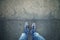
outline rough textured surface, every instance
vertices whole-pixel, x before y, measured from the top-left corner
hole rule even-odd
[[[2,0],[1,3],[0,7],[1,9],[0,8],[1,14],[0,14],[2,17],[11,18],[15,18],[28,19],[33,19],[35,16],[36,19],[47,18],[50,12],[51,12],[51,13],[54,17],[55,18],[59,18],[59,13],[58,12],[59,8],[59,4],[57,0]],[[28,16],[28,17],[27,18],[27,16]]]
[[[41,34],[46,40],[60,40],[59,38],[60,34],[60,1],[58,0],[0,0],[0,40],[18,40],[20,36],[23,31],[24,22],[28,21],[30,25],[34,22],[36,23],[37,27],[37,32]]]

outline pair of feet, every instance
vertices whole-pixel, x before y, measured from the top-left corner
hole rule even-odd
[[[36,32],[36,24],[34,23],[33,22],[31,26],[29,26],[28,22],[25,22],[24,29],[24,31],[27,35],[29,33],[34,34],[32,33]]]

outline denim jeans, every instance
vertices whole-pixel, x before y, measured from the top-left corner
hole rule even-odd
[[[36,24],[32,25],[32,29],[30,31],[26,22],[24,28],[24,33],[22,33],[19,39],[20,40],[28,40],[28,34],[30,33],[32,37],[32,40],[46,40],[40,35],[38,35],[40,34],[36,32],[36,27],[34,25]]]
[[[34,32],[32,36],[32,40],[46,40],[40,35],[38,34],[40,33]],[[21,38],[20,36],[19,40],[28,40],[28,35],[26,33],[22,33]]]

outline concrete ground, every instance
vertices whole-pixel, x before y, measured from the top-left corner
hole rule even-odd
[[[60,1],[58,0],[0,0],[0,40],[18,40],[20,36],[23,31],[24,25],[25,22],[28,21],[30,25],[34,22],[36,23],[37,27],[37,32],[41,35],[47,40],[60,40],[59,36],[60,38]],[[31,39],[29,36],[30,39],[28,40],[32,40]]]

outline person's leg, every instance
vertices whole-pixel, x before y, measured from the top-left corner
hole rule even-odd
[[[44,40],[46,39],[42,37],[39,33],[35,32],[34,32],[32,37],[34,38],[31,40]]]
[[[22,33],[19,39],[20,40],[28,40],[27,35],[26,33]]]
[[[25,22],[24,29],[24,34],[23,32],[19,39],[20,40],[28,40],[28,33],[29,31],[28,26],[28,22]]]
[[[31,33],[32,37],[32,40],[46,40],[40,35],[38,35],[40,34],[36,32],[36,26],[34,22],[32,25]]]

